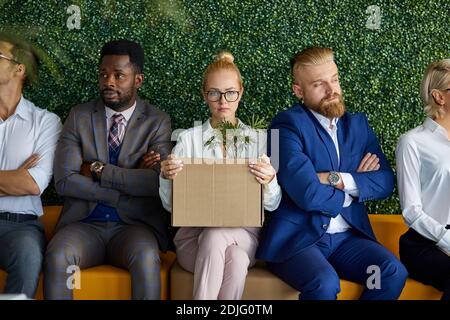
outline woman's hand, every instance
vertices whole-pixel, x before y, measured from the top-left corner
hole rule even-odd
[[[254,175],[256,179],[260,184],[265,185],[269,184],[274,178],[276,174],[275,170],[270,163],[270,158],[265,155],[265,154],[260,157],[260,161],[258,161],[258,163],[251,162],[249,165],[250,169],[250,172]]]
[[[170,154],[167,158],[167,160],[162,161],[161,164],[161,175],[164,179],[168,179],[173,180],[176,176],[183,168],[183,164],[181,160],[175,158],[174,154]]]

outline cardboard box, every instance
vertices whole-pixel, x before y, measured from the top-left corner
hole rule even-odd
[[[184,168],[173,181],[173,203],[172,226],[208,227],[259,227],[263,225],[264,212],[262,187],[249,171],[248,165],[249,159],[188,159],[183,159]]]

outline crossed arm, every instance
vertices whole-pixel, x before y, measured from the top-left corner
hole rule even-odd
[[[89,167],[90,163],[84,162],[81,148],[82,142],[78,131],[76,115],[73,110],[67,119],[56,151],[54,171],[56,190],[60,195],[65,196],[84,199],[90,201],[97,201],[111,206],[116,207],[121,195],[136,196],[156,196],[158,192],[159,166],[159,155],[149,152],[143,156],[137,168],[123,168],[111,165],[107,165],[104,170],[107,170],[108,179],[105,181],[105,171],[103,171],[100,181],[95,181]],[[167,116],[161,123],[156,135],[152,141],[153,145],[158,146],[163,154],[168,154],[170,146],[170,120]]]
[[[365,172],[376,171],[380,169],[379,159],[377,155],[372,153],[368,152],[363,158],[360,163],[356,171],[356,172],[360,173],[361,172]],[[329,185],[328,179],[331,172],[318,172],[317,175],[319,179],[321,184]],[[340,180],[339,184],[334,187],[344,192],[346,187],[343,177],[343,173],[338,172],[339,177],[340,175]]]
[[[59,118],[55,115],[51,114],[42,119],[40,130],[34,143],[34,153],[20,165],[17,169],[0,171],[0,196],[16,196],[39,195],[43,193],[51,179],[55,150],[62,126]]]
[[[36,165],[39,160],[39,155],[33,153],[17,170],[8,170],[0,171],[0,196],[15,196],[36,195],[40,195],[40,188],[34,180],[28,171],[28,170]]]
[[[317,172],[310,158],[304,151],[304,147],[298,135],[298,131],[292,119],[280,119],[272,125],[272,129],[279,129],[280,170],[278,172],[278,180],[285,191],[296,205],[305,210],[332,217],[336,217],[340,212],[346,201],[345,185],[341,184],[336,187],[329,186],[328,179],[329,172]],[[354,181],[359,193],[357,200],[360,202],[368,200],[385,198],[391,194],[393,189],[394,177],[387,160],[383,154],[373,131],[367,124],[367,139],[365,150],[366,155],[361,161],[356,172],[349,172]]]

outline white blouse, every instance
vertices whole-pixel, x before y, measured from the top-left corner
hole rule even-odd
[[[401,136],[396,149],[396,160],[398,185],[403,217],[408,226],[412,228],[424,237],[437,242],[437,246],[446,253],[450,255],[450,231],[445,228],[450,222],[450,142],[446,129],[428,117],[422,125],[415,128]]]
[[[201,125],[185,130],[178,136],[177,143],[172,152],[177,158],[195,158],[218,159],[223,159],[222,143],[214,143],[220,135],[217,134],[217,130],[213,129],[209,119]],[[262,135],[255,130],[245,125],[238,119],[239,124],[243,128],[240,132],[243,136],[250,136],[252,144],[243,144],[242,141],[238,141],[238,148],[227,148],[227,158],[251,158],[255,159],[265,153],[267,142],[265,133]],[[273,211],[278,208],[282,195],[276,176],[269,184],[263,186],[264,198],[264,206],[266,210]],[[159,194],[165,209],[172,213],[172,180],[164,178],[160,176],[160,181]],[[207,142],[212,141],[212,143]]]

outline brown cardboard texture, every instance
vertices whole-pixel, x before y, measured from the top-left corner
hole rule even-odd
[[[259,227],[263,225],[264,213],[262,187],[248,170],[249,159],[193,159],[183,158],[184,169],[173,179],[173,203],[172,226],[207,227]]]

